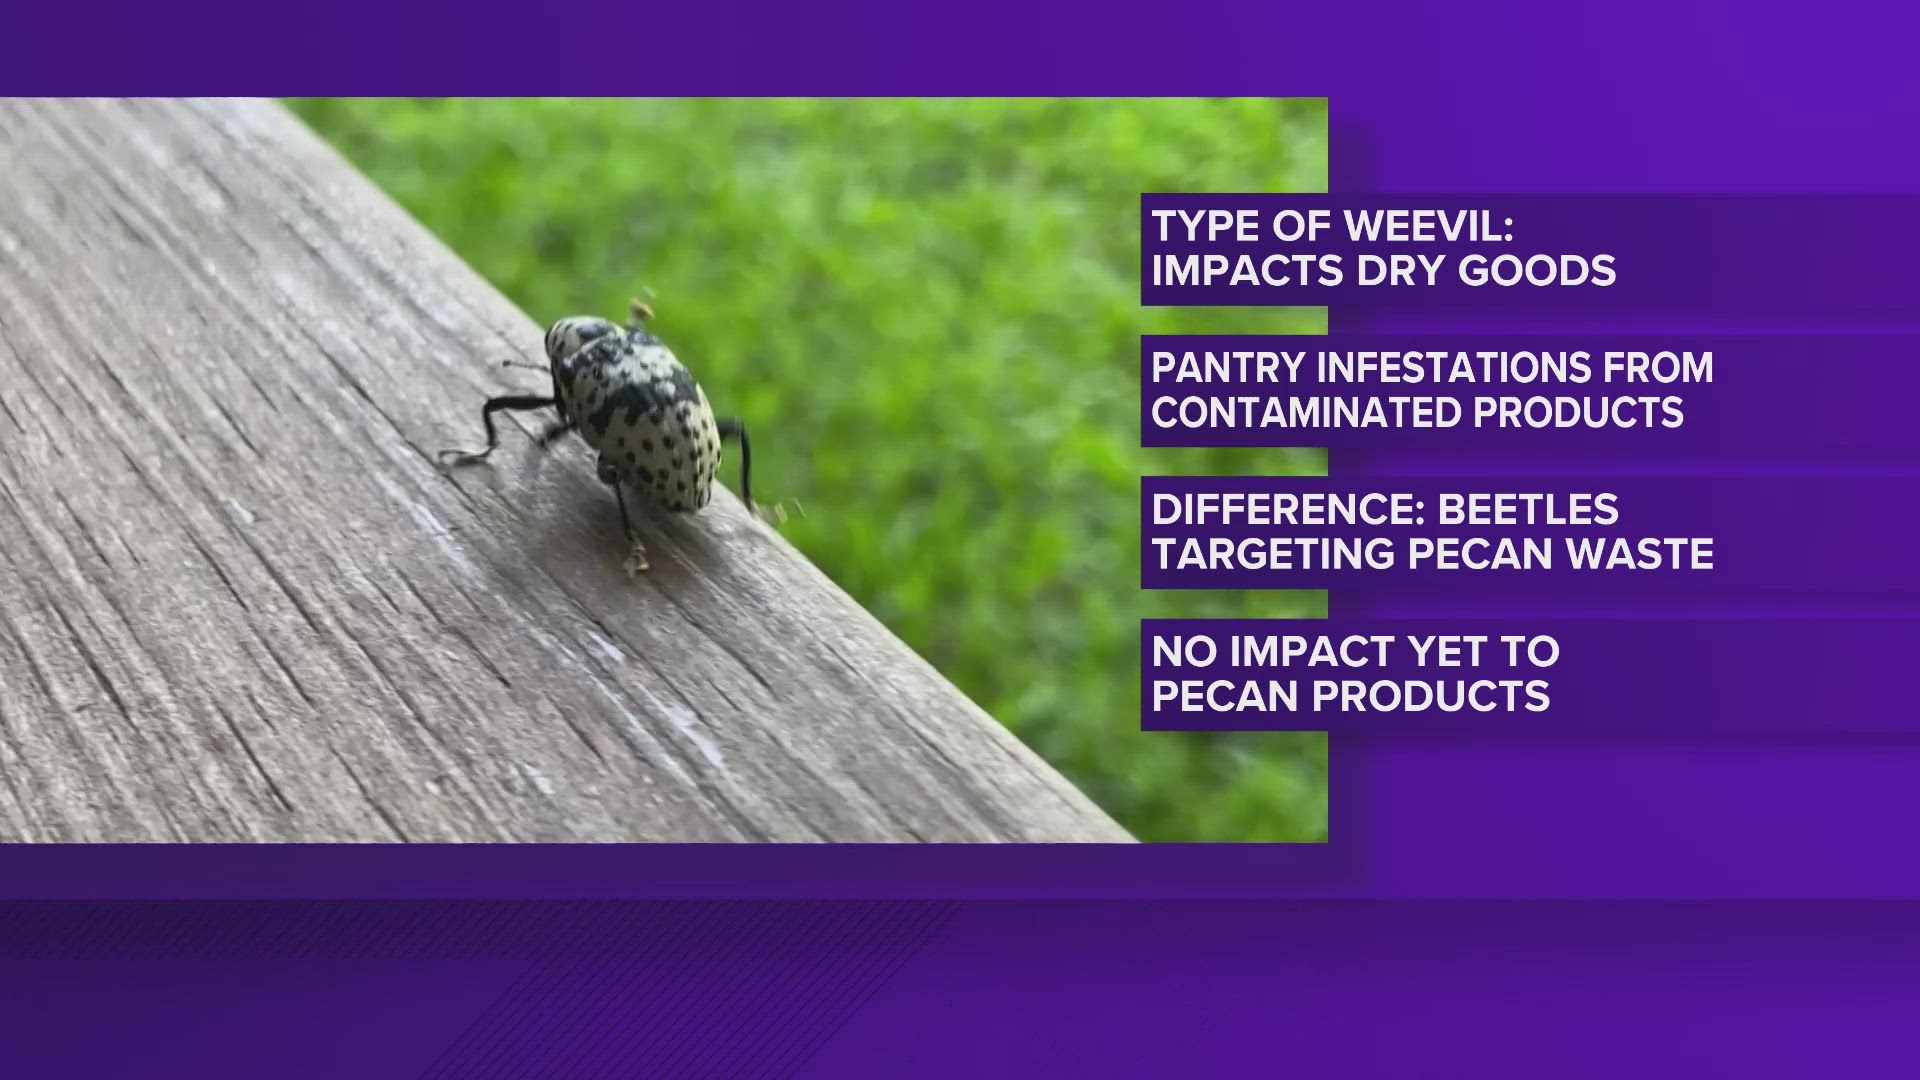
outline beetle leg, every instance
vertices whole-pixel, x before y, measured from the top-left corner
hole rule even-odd
[[[717,419],[717,427],[721,439],[733,438],[739,440],[741,451],[741,494],[742,500],[750,512],[755,512],[755,506],[750,487],[750,445],[746,428],[742,420],[734,417],[726,417]]]
[[[439,455],[440,459],[451,464],[470,464],[484,461],[497,447],[499,440],[493,414],[501,410],[529,410],[555,406],[555,398],[531,396],[506,396],[489,399],[483,406],[482,415],[487,437],[487,445],[484,450],[473,452],[454,450],[442,450]]]
[[[597,464],[597,477],[614,490],[621,515],[624,532],[630,545],[629,552],[623,567],[631,578],[650,567],[643,543],[633,525],[625,501],[620,476],[612,464],[602,455]]]
[[[621,513],[625,533],[630,545],[629,553],[624,563],[624,568],[630,578],[639,573],[648,570],[650,566],[643,543],[631,522],[620,484],[616,481],[613,486]]]

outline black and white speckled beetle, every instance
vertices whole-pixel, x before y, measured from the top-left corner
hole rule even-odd
[[[458,465],[484,461],[498,445],[494,412],[555,407],[560,420],[535,439],[541,449],[576,429],[598,455],[597,476],[615,490],[631,552],[625,565],[630,574],[649,568],[644,548],[633,527],[621,489],[630,483],[653,505],[672,512],[694,512],[708,505],[724,439],[738,439],[741,452],[741,498],[751,512],[755,510],[750,487],[750,446],[744,424],[739,419],[715,417],[704,392],[688,370],[645,324],[654,314],[644,302],[634,300],[626,327],[592,315],[564,317],[550,326],[544,341],[553,383],[553,396],[504,396],[486,400],[481,411],[488,442],[484,451],[443,451],[442,458]]]

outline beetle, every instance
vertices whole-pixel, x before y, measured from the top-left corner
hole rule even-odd
[[[567,316],[549,326],[544,344],[553,385],[551,396],[513,395],[488,398],[481,410],[488,443],[482,451],[442,450],[441,461],[457,465],[484,462],[499,445],[494,413],[555,408],[559,420],[534,439],[542,450],[573,430],[598,454],[597,478],[614,489],[630,550],[625,566],[630,575],[649,568],[645,550],[629,515],[622,488],[631,485],[656,507],[678,513],[698,511],[709,503],[725,440],[738,440],[741,458],[741,497],[750,512],[757,513],[750,488],[750,444],[744,423],[737,417],[716,417],[703,389],[672,351],[646,326],[654,315],[650,305],[635,299],[624,327],[595,316]]]

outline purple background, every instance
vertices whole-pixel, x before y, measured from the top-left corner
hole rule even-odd
[[[1149,730],[1321,730],[1453,736],[1630,736],[1920,733],[1920,619],[1565,619],[1510,617],[1497,620],[1418,619],[1262,620],[1142,620],[1142,726]],[[1348,712],[1311,708],[1313,681],[1408,681],[1541,680],[1548,682],[1549,710]],[[1233,666],[1227,640],[1228,634],[1318,636],[1391,635],[1386,666]],[[1172,701],[1156,709],[1151,683],[1160,680],[1298,681],[1301,709],[1297,712],[1188,712]],[[1479,666],[1420,666],[1406,637],[1436,635],[1485,635]],[[1154,637],[1210,634],[1219,648],[1218,660],[1206,667],[1155,663]],[[1559,658],[1550,666],[1510,665],[1502,635],[1550,636],[1559,643]]]
[[[953,896],[969,901],[816,1051],[809,1067],[841,1075],[1051,1071],[1566,1076],[1880,1073],[1909,1058],[1920,911],[1864,898],[1920,898],[1920,866],[1906,854],[1920,816],[1920,738],[1900,735],[1676,736],[1333,739],[1332,844],[1294,847],[992,848],[17,848],[0,852],[0,892],[33,897],[259,897],[289,927],[252,951],[196,957],[176,924],[64,903],[2,972],[11,997],[8,1052],[26,1075],[325,1075],[414,1076],[466,1049],[594,1053],[601,1064],[666,1060],[636,1048],[657,996],[618,965],[617,926],[678,925],[643,907],[570,929],[571,941],[606,944],[603,971],[558,968],[569,952],[538,932],[538,903],[462,904],[463,897]],[[1812,15],[1745,5],[1630,1],[1591,8],[1496,2],[1478,10],[1365,0],[1338,5],[913,5],[680,7],[333,4],[304,8],[242,3],[98,7],[27,0],[0,33],[0,92],[21,93],[1305,94],[1330,98],[1332,185],[1343,192],[1920,192],[1912,12],[1892,5],[1825,5]],[[413,940],[461,918],[486,919],[507,962],[354,952],[373,939]],[[1513,332],[1526,319],[1336,310],[1334,332],[1442,326]],[[1848,329],[1819,311],[1645,317],[1670,329]],[[336,910],[375,919],[380,905],[303,902],[295,897],[433,898],[388,929],[323,932]],[[740,1029],[794,992],[799,978],[698,997]],[[924,909],[876,906],[865,942],[898,943]],[[250,913],[205,900],[181,908],[231,942]],[[1419,471],[1426,461],[1336,451],[1335,471]],[[76,919],[111,938],[97,953],[48,950],[75,935]],[[1392,614],[1394,601],[1340,597],[1334,614]],[[1145,901],[1168,896],[1264,898],[1260,904],[1187,906]],[[632,46],[602,63],[574,44],[620,38]],[[1539,327],[1604,330],[1610,320],[1540,317]],[[752,924],[752,910],[712,905],[719,926]],[[1082,897],[1073,903],[1000,904],[1004,897]]]

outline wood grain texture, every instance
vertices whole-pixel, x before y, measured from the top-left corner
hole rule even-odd
[[[541,330],[276,103],[261,101],[0,101],[0,839],[36,841],[1129,841],[1115,823],[873,619],[726,491],[702,514],[642,524],[654,569],[629,581],[617,508],[577,439],[544,456],[528,445],[543,416],[507,416],[493,465],[445,472],[434,452],[474,444],[485,396],[544,389],[540,375],[500,368],[501,356],[539,357]]]

